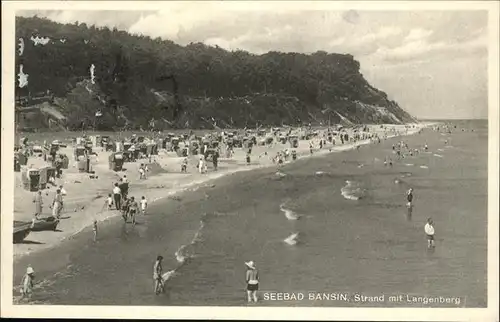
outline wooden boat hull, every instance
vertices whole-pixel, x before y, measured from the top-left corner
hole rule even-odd
[[[49,218],[43,218],[35,221],[33,225],[32,226],[31,231],[52,231],[56,230],[59,220],[52,217],[47,217]]]

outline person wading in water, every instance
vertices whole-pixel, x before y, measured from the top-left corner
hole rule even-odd
[[[34,273],[34,271],[32,267],[28,267],[27,270],[26,274],[23,276],[21,288],[22,296],[22,298],[26,298],[31,299],[33,287]]]
[[[57,189],[56,192],[52,205],[52,215],[53,217],[58,219],[60,218],[60,214],[63,206],[63,199],[61,194],[61,190]]]
[[[154,265],[153,277],[154,281],[154,291],[156,295],[157,295],[163,292],[164,291],[163,276],[162,278],[163,273],[162,264],[163,256],[159,255]]]
[[[246,276],[247,290],[247,298],[249,303],[253,301],[257,303],[257,293],[259,282],[258,270],[257,270],[253,261],[252,261],[244,263],[247,267]]]
[[[432,218],[428,218],[427,222],[424,228],[425,233],[426,233],[428,244],[428,249],[434,249],[435,245],[434,240],[435,228],[434,230],[433,222]]]
[[[39,190],[35,196],[33,202],[35,205],[35,218],[38,219],[41,214],[42,214],[43,204],[42,192]]]
[[[407,192],[407,219],[410,220],[411,220],[412,215],[413,203],[412,204],[413,198],[413,188],[410,188]]]

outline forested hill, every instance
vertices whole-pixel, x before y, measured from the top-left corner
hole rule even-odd
[[[28,85],[21,88],[17,79],[16,96],[19,105],[35,105],[37,95],[50,97],[48,104],[66,116],[64,127],[74,129],[91,124],[102,130],[128,127],[145,129],[152,125],[157,128],[181,127],[198,128],[212,128],[215,121],[218,127],[253,127],[257,124],[270,125],[326,124],[343,122],[396,123],[413,121],[412,117],[382,92],[368,84],[359,70],[360,64],[350,55],[317,52],[311,55],[273,52],[258,56],[244,51],[229,52],[218,47],[210,47],[200,43],[180,46],[171,41],[130,34],[116,29],[100,28],[80,23],[62,25],[46,19],[16,17],[16,39],[23,38],[24,52],[16,57],[16,74],[23,64],[23,73],[28,74]],[[93,63],[95,80],[91,81],[90,70]]]

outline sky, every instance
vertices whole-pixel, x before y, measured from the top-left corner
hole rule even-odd
[[[174,2],[161,5],[161,10],[137,11],[84,11],[78,10],[27,11],[17,12],[16,15],[45,17],[54,21],[64,23],[83,22],[100,26],[114,27],[133,33],[168,39],[182,45],[197,41],[231,50],[240,49],[259,54],[271,51],[312,53],[319,50],[334,53],[350,53],[361,63],[361,72],[372,85],[384,91],[403,108],[420,119],[486,118],[488,109],[488,70],[488,11],[381,11],[306,9],[288,2],[292,6],[283,11],[283,1],[279,6],[265,5],[243,9],[223,2]]]

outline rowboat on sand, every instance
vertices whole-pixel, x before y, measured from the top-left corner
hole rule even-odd
[[[59,222],[59,220],[52,216],[51,216],[43,218],[34,219],[33,218],[31,231],[55,231]]]

